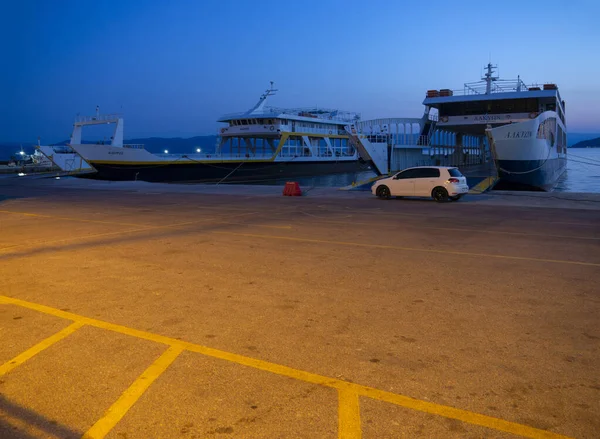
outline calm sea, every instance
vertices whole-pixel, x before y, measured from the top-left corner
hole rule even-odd
[[[600,148],[577,148],[568,150],[568,159],[567,170],[560,179],[555,189],[556,192],[589,192],[600,193]]]

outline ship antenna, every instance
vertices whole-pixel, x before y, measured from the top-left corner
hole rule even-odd
[[[492,83],[498,79],[498,76],[494,76],[493,74],[495,69],[497,69],[497,66],[492,65],[490,61],[486,67],[487,71],[482,79],[486,82],[486,94],[491,94],[492,88]]]

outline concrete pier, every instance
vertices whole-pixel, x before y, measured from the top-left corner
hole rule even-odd
[[[462,438],[469,437],[596,438],[600,429],[600,318],[600,194],[493,192],[443,204],[425,200],[378,200],[368,192],[313,188],[300,197],[282,197],[283,186],[187,185],[100,182],[69,178],[0,177],[0,438],[70,437],[145,438],[151,437]]]

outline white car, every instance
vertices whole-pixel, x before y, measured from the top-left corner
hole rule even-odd
[[[439,202],[443,202],[449,199],[455,201],[459,199],[469,191],[466,178],[462,174],[456,167],[440,167],[428,166],[426,167],[414,167],[403,170],[390,177],[379,180],[374,183],[371,190],[373,194],[380,198],[385,199],[395,196],[410,197],[414,196],[419,197],[430,197]]]

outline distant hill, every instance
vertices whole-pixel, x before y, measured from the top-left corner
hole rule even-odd
[[[596,137],[600,137],[600,133],[576,133],[568,132],[567,137],[567,142],[569,147],[571,147],[580,142],[583,141],[596,138]]]
[[[600,137],[597,137],[597,138],[580,141],[570,147],[571,148],[581,148],[596,147],[600,147]]]

